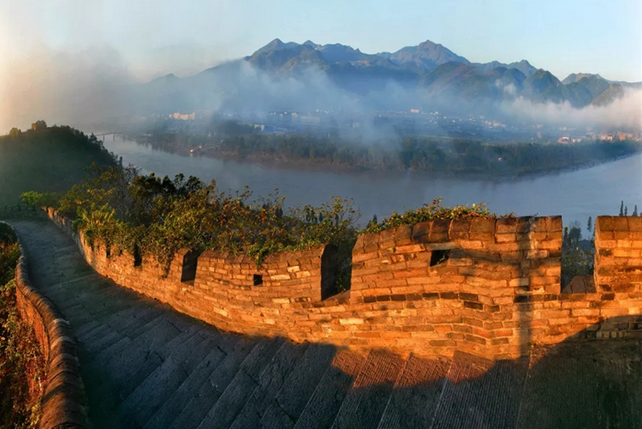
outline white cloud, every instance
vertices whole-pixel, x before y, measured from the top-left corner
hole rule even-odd
[[[572,107],[569,102],[559,103],[538,103],[519,97],[513,101],[502,104],[502,109],[507,115],[520,119],[527,119],[535,122],[573,126],[593,126],[605,128],[619,128],[642,129],[642,90],[636,89],[625,89],[624,96],[615,100],[610,104],[605,106],[598,106],[590,105],[580,109]]]

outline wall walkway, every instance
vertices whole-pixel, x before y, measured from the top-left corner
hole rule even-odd
[[[80,362],[90,408],[89,416],[95,428],[331,428],[403,428],[506,427],[527,428],[574,427],[642,427],[642,411],[634,398],[642,397],[642,344],[637,341],[597,342],[557,346],[553,349],[531,349],[525,359],[494,361],[456,351],[451,358],[428,359],[412,353],[396,354],[379,348],[359,353],[327,344],[305,342],[298,344],[280,336],[237,336],[183,315],[157,301],[127,289],[97,274],[76,250],[76,244],[48,221],[15,223],[30,261],[33,287],[56,303],[69,322],[73,336],[77,338]]]

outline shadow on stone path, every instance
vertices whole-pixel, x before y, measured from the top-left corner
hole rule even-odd
[[[54,301],[70,322],[78,342],[80,361],[90,409],[90,418],[96,428],[373,428],[545,428],[642,427],[642,348],[639,342],[592,343],[579,346],[560,346],[551,351],[536,352],[528,359],[495,363],[460,353],[454,359],[428,360],[411,355],[402,357],[376,350],[364,356],[321,344],[295,344],[281,338],[258,338],[230,334],[183,315],[158,302],[121,287],[94,272],[79,255],[74,243],[51,223],[45,220],[14,222],[26,250],[33,284]]]

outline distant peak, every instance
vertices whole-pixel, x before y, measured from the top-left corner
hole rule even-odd
[[[315,47],[320,46],[310,40],[306,40],[303,44],[304,45],[313,46],[311,47],[317,48]]]
[[[567,76],[562,82],[565,84],[575,83],[580,81],[586,79],[590,81],[597,80],[605,80],[601,75],[597,74],[579,72],[581,73],[572,73]]]
[[[161,76],[151,80],[151,82],[157,82],[174,81],[179,79],[175,74],[171,73],[168,74],[163,76]]]
[[[269,43],[261,48],[252,55],[254,55],[267,52],[279,50],[299,46],[296,42],[291,42],[285,43],[278,38],[276,38]]]
[[[433,47],[442,46],[442,45],[435,43],[429,40],[426,40],[418,45],[418,47],[423,48],[428,48]]]

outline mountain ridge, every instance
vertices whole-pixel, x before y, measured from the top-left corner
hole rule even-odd
[[[641,83],[611,82],[598,74],[584,73],[572,73],[562,81],[547,70],[535,67],[526,59],[510,63],[495,61],[484,63],[474,63],[440,44],[427,40],[415,46],[406,46],[394,52],[382,52],[370,54],[341,43],[321,44],[308,40],[301,44],[276,38],[248,56],[212,67],[194,76],[179,78],[171,74],[145,84],[149,88],[161,88],[164,93],[178,95],[181,107],[187,106],[190,99],[205,99],[204,94],[233,94],[233,91],[212,88],[226,82],[233,82],[237,94],[258,94],[262,91],[261,83],[249,70],[253,68],[256,73],[266,73],[273,83],[300,82],[300,88],[309,88],[311,79],[316,79],[315,96],[325,98],[319,80],[327,79],[341,89],[357,97],[371,96],[393,85],[405,91],[432,99],[448,97],[474,102],[480,101],[496,103],[521,97],[539,103],[569,103],[577,109],[593,104],[604,105],[624,96],[627,88],[642,88]],[[243,88],[245,75],[250,76],[251,88]],[[380,108],[391,108],[387,100],[379,100]],[[286,97],[278,91],[277,97]],[[166,96],[165,101],[169,103],[171,97]],[[264,98],[275,97],[266,93]]]

